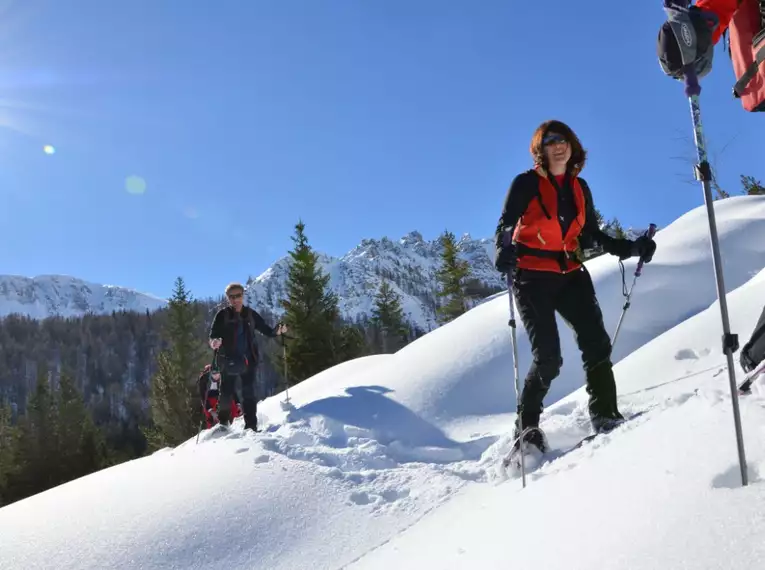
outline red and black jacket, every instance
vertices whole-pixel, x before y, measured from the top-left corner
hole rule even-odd
[[[507,192],[495,235],[497,254],[505,247],[505,231],[510,232],[518,259],[517,267],[521,269],[565,273],[578,269],[582,263],[581,249],[599,244],[605,252],[624,258],[631,256],[631,242],[610,237],[599,228],[591,193],[586,181],[573,173],[557,178],[549,174],[540,166],[516,176]]]

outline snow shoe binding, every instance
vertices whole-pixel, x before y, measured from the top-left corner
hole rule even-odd
[[[543,457],[549,450],[549,446],[545,433],[537,426],[533,426],[524,429],[520,437],[516,433],[513,447],[503,462],[505,469],[510,468],[516,471],[520,471],[521,467],[521,456],[523,456],[525,470],[533,469],[540,463]]]

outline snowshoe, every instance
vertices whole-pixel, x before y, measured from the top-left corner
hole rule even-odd
[[[513,447],[503,462],[504,468],[511,468],[519,471],[521,468],[521,456],[523,456],[525,471],[532,469],[541,462],[542,458],[549,451],[549,445],[545,434],[538,426],[533,426],[525,429],[520,437],[516,436]]]
[[[744,381],[739,385],[738,390],[740,395],[746,395],[751,393],[751,387],[755,380],[765,372],[765,359],[753,368],[747,371]]]

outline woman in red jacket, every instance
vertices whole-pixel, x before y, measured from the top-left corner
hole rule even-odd
[[[495,265],[499,271],[513,277],[513,289],[519,313],[531,344],[533,361],[527,375],[517,411],[525,429],[535,428],[525,434],[524,440],[544,452],[547,448],[544,433],[538,428],[543,402],[552,382],[559,374],[562,360],[555,312],[560,314],[573,328],[585,370],[591,422],[596,432],[610,431],[624,419],[618,409],[615,382],[610,359],[612,348],[590,276],[583,263],[581,251],[599,244],[605,252],[623,259],[638,255],[647,263],[651,261],[656,245],[649,237],[634,240],[612,238],[599,229],[590,188],[579,175],[584,167],[586,154],[577,136],[567,125],[559,121],[548,121],[539,126],[532,137],[530,149],[535,167],[516,176],[507,193],[495,236],[497,251]],[[516,422],[515,438],[519,436]]]

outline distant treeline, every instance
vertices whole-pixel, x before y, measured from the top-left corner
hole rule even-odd
[[[152,312],[117,312],[73,318],[53,317],[41,320],[15,315],[0,319],[0,507],[103,468],[146,455],[166,445],[175,445],[197,434],[202,415],[195,387],[199,374],[212,355],[207,345],[209,327],[217,309],[223,306],[223,298],[196,300],[179,276],[168,307]],[[405,318],[400,299],[385,278],[375,296],[372,314],[349,322],[339,316],[337,296],[329,289],[329,277],[322,272],[301,223],[295,225],[286,298],[281,300],[282,318],[292,338],[285,347],[277,339],[259,338],[262,357],[257,375],[261,399],[282,391],[288,381],[291,386],[345,360],[369,354],[394,352],[426,333]],[[457,259],[455,235],[447,231],[441,236],[443,247],[436,306],[441,324],[450,321],[468,310],[476,301],[498,291],[473,279],[466,263]],[[266,308],[255,307],[272,326],[277,321]],[[285,353],[289,378],[284,378]]]

